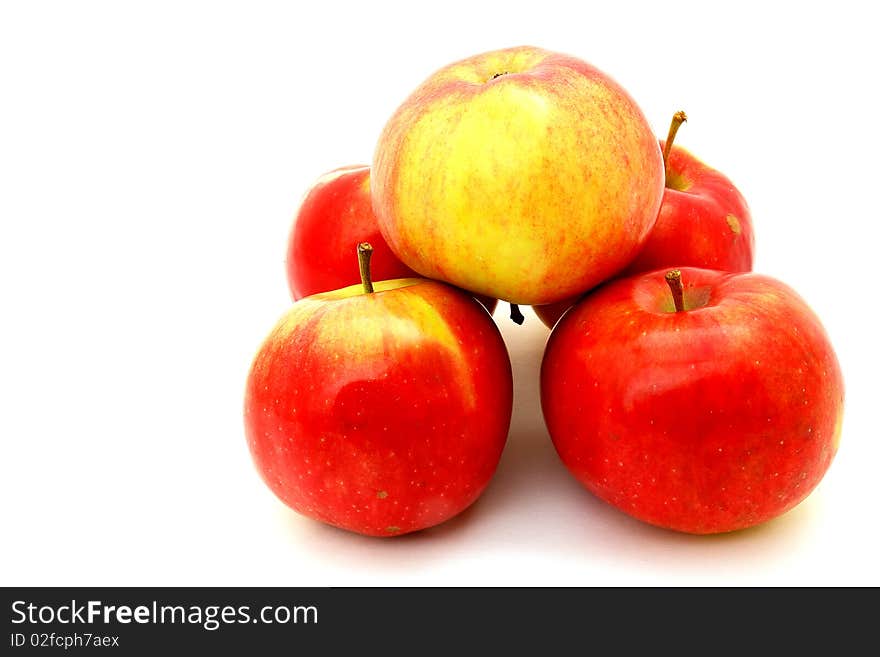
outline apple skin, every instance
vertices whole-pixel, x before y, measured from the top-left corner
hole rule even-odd
[[[596,496],[636,518],[658,526],[695,534],[727,532],[760,524],[794,507],[821,481],[837,450],[841,431],[844,391],[837,358],[817,317],[796,293],[780,282],[764,276],[682,268],[686,303],[706,306],[675,313],[663,270],[610,282],[567,312],[551,334],[542,364],[541,397],[546,424],[561,459],[576,478]]]
[[[308,191],[299,208],[288,238],[286,265],[288,284],[294,301],[315,294],[334,290],[359,283],[360,277],[355,251],[358,243],[369,242],[373,248],[371,267],[373,277],[378,281],[418,276],[394,255],[379,231],[377,220],[372,209],[370,189],[370,167],[366,165],[352,165],[339,168],[322,175]],[[497,298],[478,297],[479,301],[492,313],[497,305]]]
[[[668,157],[668,178],[657,220],[641,251],[619,276],[624,277],[665,267],[694,267],[734,272],[747,272],[752,270],[755,244],[751,213],[743,196],[727,177],[702,162],[685,149],[673,144]],[[576,302],[576,297],[552,304],[534,307],[535,312],[545,325],[552,328],[563,314]],[[665,141],[660,141],[661,151],[665,146]]]
[[[580,297],[566,299],[555,303],[539,305],[533,307],[534,312],[539,318],[548,328],[553,329],[555,325],[568,309],[577,303]]]
[[[365,294],[361,285],[311,296],[294,303],[260,348],[248,376],[245,398],[245,429],[250,452],[265,483],[283,502],[305,516],[351,531],[374,536],[395,536],[430,527],[453,517],[476,500],[493,475],[506,440],[512,411],[511,365],[501,335],[488,313],[471,295],[442,283],[419,278],[377,282],[373,293]]]
[[[694,267],[733,272],[747,272],[752,270],[755,244],[751,213],[743,196],[726,176],[705,164],[683,148],[673,145],[668,156],[669,175],[657,221],[639,255],[630,263],[621,275],[625,276],[666,267]],[[661,149],[666,145],[661,140]]]
[[[373,161],[372,199],[382,234],[398,257],[415,271],[477,293],[519,304],[547,304],[581,293],[617,273],[635,257],[656,220],[665,181],[660,147],[640,109],[626,91],[601,71],[574,57],[525,46],[481,54],[452,64],[434,73],[397,109],[380,135]]]
[[[286,264],[288,283],[294,300],[356,284],[361,280],[356,256],[356,244],[368,241],[372,246],[371,270],[374,280],[386,280],[418,276],[394,255],[381,235],[372,209],[370,190],[370,167],[366,165],[353,165],[336,169],[321,176],[308,191],[299,208],[289,235]]]

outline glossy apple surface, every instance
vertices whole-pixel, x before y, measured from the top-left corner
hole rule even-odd
[[[376,282],[373,293],[365,293],[361,285],[308,297],[295,303],[267,338],[254,360],[246,385],[245,422],[248,445],[260,475],[273,492],[290,507],[311,518],[359,533],[378,536],[400,535],[435,525],[459,513],[477,499],[494,472],[506,440],[511,415],[512,385],[509,359],[499,331],[485,309],[468,294],[439,282],[419,278]]]
[[[373,248],[371,266],[373,277],[379,280],[413,277],[417,274],[401,262],[392,252],[380,233],[376,217],[372,210],[370,188],[370,167],[366,165],[355,165],[339,168],[321,176],[309,190],[299,208],[288,238],[286,265],[288,284],[294,300],[356,284],[361,280],[354,252],[358,243],[369,242]],[[478,295],[478,299],[491,314],[497,306],[497,299]]]
[[[705,164],[683,148],[673,144],[668,157],[668,176],[658,217],[645,245],[622,275],[626,275],[668,267],[694,267],[720,270],[730,272],[746,272],[752,270],[755,244],[751,214],[744,197],[726,176]]]
[[[797,294],[779,281],[755,274],[734,274],[698,269],[681,269],[686,310],[676,313],[663,270],[612,282],[583,300],[563,317],[549,338],[541,373],[542,405],[548,429],[561,459],[580,482],[601,499],[636,518],[658,526],[699,534],[726,532],[760,524],[794,507],[820,482],[838,449],[843,411],[843,383],[837,358],[817,317]]]
[[[625,267],[639,251],[656,219],[664,184],[663,162],[658,142],[634,100],[607,75],[579,59],[531,47],[520,47],[481,54],[449,65],[433,74],[402,104],[387,123],[377,145],[373,165],[372,200],[382,234],[402,261],[419,273],[488,296],[520,304],[552,303],[589,289]]]

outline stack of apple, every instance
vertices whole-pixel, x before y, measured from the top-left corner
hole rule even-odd
[[[261,476],[281,500],[302,514],[348,530],[376,536],[400,535],[439,524],[476,501],[496,470],[507,436],[512,410],[511,368],[505,345],[491,314],[498,298],[511,304],[513,318],[521,320],[516,304],[531,304],[551,330],[541,371],[541,401],[549,433],[564,464],[594,494],[637,519],[692,534],[725,532],[760,524],[794,507],[819,483],[836,453],[841,429],[844,384],[836,357],[818,318],[795,292],[777,280],[751,272],[754,243],[748,204],[728,179],[671,142],[686,116],[676,112],[666,141],[658,141],[632,97],[607,75],[576,58],[526,46],[477,55],[434,72],[394,113],[381,134],[372,165],[341,168],[319,179],[303,201],[288,241],[288,279],[295,302],[259,349],[247,381],[245,411],[247,441]]]

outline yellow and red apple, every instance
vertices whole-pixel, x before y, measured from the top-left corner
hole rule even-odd
[[[516,303],[535,304],[551,303],[581,293],[617,273],[635,257],[655,222],[663,193],[664,173],[660,147],[639,107],[624,89],[599,69],[573,57],[528,46],[484,53],[446,66],[427,79],[393,114],[379,138],[373,162],[372,201],[382,234],[398,258],[418,273],[482,294]]]

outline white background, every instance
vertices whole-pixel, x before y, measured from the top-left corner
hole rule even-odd
[[[878,157],[877,37],[867,3],[724,3],[450,2],[427,4],[381,3],[5,2],[0,9],[0,502],[0,583],[7,585],[378,585],[880,584],[878,525],[877,325]],[[683,108],[690,116],[677,141],[733,179],[751,204],[757,233],[757,270],[781,278],[797,289],[822,317],[840,358],[848,390],[841,451],[819,488],[794,511],[760,528],[720,537],[690,537],[645,526],[600,503],[579,487],[558,461],[540,418],[536,377],[547,332],[529,311],[522,329],[495,313],[510,348],[515,374],[515,409],[508,447],[489,490],[469,512],[433,530],[389,541],[359,537],[301,518],[274,499],[251,465],[243,434],[243,385],[254,350],[290,302],[284,276],[285,241],[299,199],[317,175],[341,165],[369,161],[384,121],[411,90],[437,67],[474,53],[524,43],[575,54],[613,75],[637,99],[658,134],[664,134],[672,111]]]

